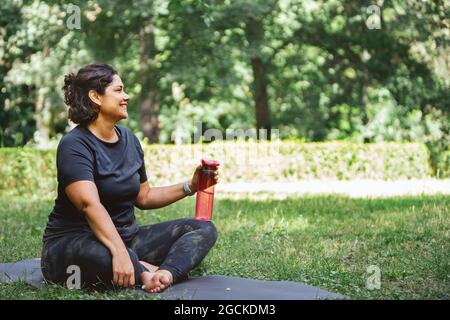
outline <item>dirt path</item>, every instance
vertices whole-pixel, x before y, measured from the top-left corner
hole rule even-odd
[[[406,180],[388,181],[366,180],[334,181],[329,181],[317,180],[283,183],[284,182],[262,183],[247,183],[219,184],[216,187],[216,192],[218,196],[230,196],[242,194],[272,194],[277,198],[286,196],[290,194],[331,194],[335,193],[342,194],[352,197],[383,197],[409,195],[434,194],[445,194],[450,195],[450,179],[440,180],[429,179],[425,180]]]

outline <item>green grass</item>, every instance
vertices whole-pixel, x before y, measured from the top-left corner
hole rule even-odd
[[[219,239],[214,248],[192,275],[220,274],[258,279],[298,281],[346,295],[354,299],[450,299],[450,293],[450,198],[443,196],[430,196],[375,199],[354,199],[338,196],[317,196],[313,197],[291,197],[284,200],[268,200],[260,201],[216,199],[214,220],[219,232]],[[54,200],[32,200],[25,198],[0,199],[0,262],[9,262],[40,256],[41,237]],[[0,285],[0,299],[140,299],[148,298],[126,290],[103,293],[90,293],[79,290],[70,290],[57,286],[50,286],[40,291],[22,283]],[[193,216],[195,198],[189,198],[163,209],[143,212],[136,210],[138,221],[143,225],[177,218]],[[366,289],[367,269],[371,265],[377,265],[381,271],[381,288],[373,290]]]

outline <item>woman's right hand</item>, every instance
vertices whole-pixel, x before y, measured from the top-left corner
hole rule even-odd
[[[129,252],[125,250],[118,253],[113,254],[112,258],[113,278],[113,283],[118,286],[127,288],[128,287],[134,287],[135,285],[134,267],[132,263],[131,259],[128,253]]]

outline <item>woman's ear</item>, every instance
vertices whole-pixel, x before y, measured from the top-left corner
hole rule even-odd
[[[88,95],[91,100],[92,101],[99,106],[101,105],[101,98],[97,91],[93,90],[90,90],[88,93]]]

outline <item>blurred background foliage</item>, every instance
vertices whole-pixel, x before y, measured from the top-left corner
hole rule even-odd
[[[226,129],[249,128],[279,129],[280,138],[310,142],[340,140],[363,143],[387,141],[424,143],[428,148],[435,173],[448,172],[450,160],[449,108],[450,64],[450,25],[448,1],[412,0],[405,1],[273,0],[149,0],[124,1],[96,0],[67,2],[56,0],[2,0],[0,7],[0,147],[29,146],[43,149],[55,147],[60,137],[70,129],[61,90],[64,75],[94,61],[110,63],[118,70],[130,95],[129,118],[123,123],[149,143],[171,143],[190,142],[196,129],[194,122],[201,122],[203,132],[211,127],[226,133]]]
[[[380,180],[429,179],[431,175],[428,151],[422,143],[406,143],[384,142],[377,143],[329,142],[299,143],[295,141],[270,142],[242,141],[229,141],[204,144],[189,144],[176,145],[144,144],[145,163],[148,171],[150,185],[167,185],[191,175],[200,158],[205,154],[215,159],[220,159],[221,183],[250,183],[295,182],[306,180],[359,180],[363,179]],[[0,148],[0,192],[1,196],[55,197],[57,189],[56,149],[38,150],[34,148]]]

